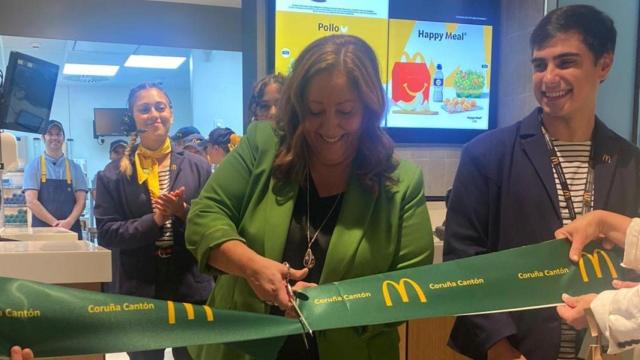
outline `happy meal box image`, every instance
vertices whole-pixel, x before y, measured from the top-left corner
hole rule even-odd
[[[399,61],[395,62],[392,69],[391,80],[391,94],[393,110],[394,113],[429,115],[434,115],[439,113],[429,110],[429,98],[431,82],[431,74],[423,56],[419,51],[410,56],[407,52],[403,52]]]

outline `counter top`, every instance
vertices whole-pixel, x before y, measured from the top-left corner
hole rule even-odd
[[[43,240],[39,241],[0,241],[0,276],[17,278],[42,282],[60,284],[106,282],[111,282],[111,252],[104,248],[85,241],[74,241]]]
[[[55,227],[33,227],[29,228],[25,227],[4,227],[0,229],[0,237],[7,239],[21,241],[45,241],[54,240],[58,241],[63,240],[69,241],[72,240],[77,241],[79,236],[74,232],[63,228]]]

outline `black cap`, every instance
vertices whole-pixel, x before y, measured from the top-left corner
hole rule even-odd
[[[121,146],[125,147],[126,149],[127,143],[125,140],[119,139],[117,140],[115,140],[110,143],[110,149],[109,151],[110,153],[114,151],[116,147]]]
[[[64,136],[65,136],[65,132],[62,123],[56,120],[55,120],[52,119],[47,122],[44,133],[45,134],[53,127],[58,127]]]
[[[171,138],[172,140],[176,141],[184,139],[191,135],[196,134],[200,134],[199,130],[196,128],[192,126],[188,126],[178,129],[178,130]]]
[[[227,127],[223,128],[217,127],[210,132],[208,142],[213,145],[218,145],[220,146],[229,144],[231,135],[236,134],[233,130]]]

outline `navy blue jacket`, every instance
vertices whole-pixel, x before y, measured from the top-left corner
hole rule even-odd
[[[445,261],[537,243],[554,238],[554,231],[562,226],[559,204],[552,167],[539,120],[539,108],[521,121],[511,126],[490,131],[475,139],[464,147],[454,182],[446,218],[444,250]],[[474,316],[458,317],[451,332],[449,346],[473,359],[484,359],[489,347],[505,337],[530,360],[543,359],[555,359],[559,350],[560,321],[554,308]],[[607,210],[636,217],[640,208],[640,151],[633,145],[606,127],[600,120],[596,119],[592,143],[594,154],[595,175],[594,208]]]
[[[195,258],[186,248],[184,243],[185,223],[178,218],[173,217],[174,254],[168,259],[161,259],[155,255],[156,246],[155,241],[161,237],[162,228],[154,222],[149,191],[146,182],[139,185],[134,165],[132,175],[128,177],[119,171],[119,161],[112,161],[97,176],[95,209],[99,244],[107,248],[120,250],[119,268],[114,271],[119,273],[120,281],[118,292],[122,294],[156,298],[165,298],[183,302],[204,303],[212,289],[212,277],[198,272]],[[188,204],[199,195],[211,172],[208,162],[202,158],[185,151],[171,151],[170,186],[171,191],[185,186],[185,200]],[[132,155],[130,163],[134,164]]]

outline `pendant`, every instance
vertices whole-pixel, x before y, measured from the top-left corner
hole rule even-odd
[[[303,263],[304,267],[310,269],[314,267],[315,265],[315,258],[310,248],[308,248],[303,259]]]

